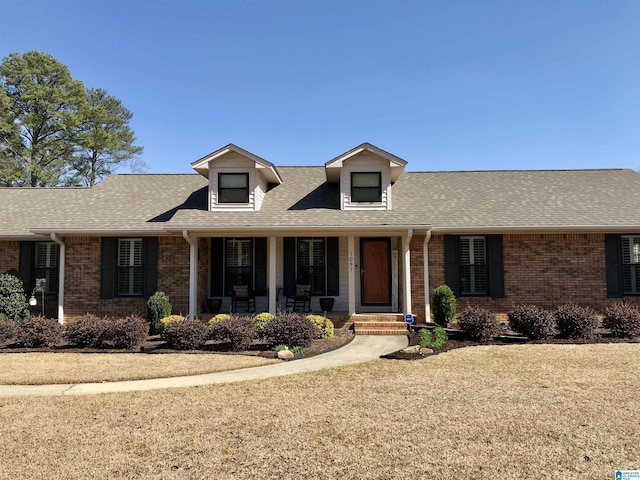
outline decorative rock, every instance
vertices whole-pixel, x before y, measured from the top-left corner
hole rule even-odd
[[[281,359],[286,360],[294,358],[294,353],[289,350],[280,350],[277,354],[278,358]]]
[[[429,348],[422,348],[420,352],[424,355],[425,354],[429,354],[434,352],[434,350]]]
[[[419,345],[414,345],[407,347],[402,350],[405,353],[420,353],[421,351],[421,349]]]

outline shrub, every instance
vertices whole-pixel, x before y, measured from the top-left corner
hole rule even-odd
[[[0,319],[0,343],[5,343],[17,337],[19,332],[19,328],[18,323],[11,320],[4,319]]]
[[[456,301],[454,293],[448,285],[439,285],[434,291],[432,302],[432,310],[435,323],[443,327],[448,327],[455,315],[456,311]]]
[[[292,313],[283,313],[279,315],[266,326],[264,332],[265,337],[269,338],[274,344],[283,344],[291,346],[299,346],[306,347],[310,345],[315,337],[316,331],[314,324],[308,319],[298,314]]]
[[[303,353],[304,352],[304,348],[301,346],[294,346],[291,348],[291,352],[295,355],[299,355]]]
[[[200,348],[205,344],[209,336],[209,328],[198,320],[193,320],[183,319],[180,321],[173,321],[168,323],[165,328],[163,335],[169,347],[180,350],[191,350]]]
[[[306,318],[312,322],[314,326],[316,334],[314,338],[323,339],[330,338],[334,336],[334,326],[331,320],[321,315],[307,315]]]
[[[603,326],[611,330],[612,335],[618,337],[631,338],[640,336],[640,310],[635,306],[624,302],[608,307],[605,311],[603,317]]]
[[[428,348],[437,349],[442,348],[448,338],[445,329],[442,327],[436,327],[433,332],[425,328],[420,330],[420,346],[424,348]]]
[[[424,328],[420,330],[420,346],[424,348],[429,348],[432,342],[432,333],[429,329]]]
[[[135,315],[131,315],[126,317],[118,318],[113,319],[107,322],[108,326],[105,341],[109,342],[113,348],[120,349],[132,349],[141,345],[146,339],[148,331],[148,323],[141,317]]]
[[[165,317],[160,320],[160,333],[163,337],[164,331],[167,325],[173,322],[186,320],[184,319],[186,318],[182,315],[170,315],[166,317]]]
[[[276,345],[273,349],[276,353],[277,352],[284,350],[288,350],[288,346],[283,344],[278,344],[280,345]]]
[[[65,340],[72,345],[80,347],[91,347],[95,348],[100,347],[107,336],[108,324],[108,319],[98,317],[92,314],[86,314],[65,325],[63,335]]]
[[[551,312],[541,309],[534,305],[515,305],[508,314],[510,328],[516,332],[527,336],[533,339],[545,339],[551,337],[555,334],[554,322],[554,318]]]
[[[18,321],[29,319],[29,313],[23,283],[19,278],[11,274],[8,273],[0,275],[0,314],[9,320]]]
[[[147,317],[149,321],[151,333],[160,333],[162,328],[160,321],[164,318],[171,315],[171,311],[172,307],[168,297],[164,292],[157,291],[147,300]]]
[[[221,313],[216,315],[209,320],[209,325],[212,329],[215,324],[231,319],[231,315],[225,313]]]
[[[269,322],[275,318],[274,315],[267,312],[263,312],[253,317],[253,321],[255,322],[257,330],[258,335],[262,335],[265,327]]]
[[[472,340],[483,342],[492,340],[493,336],[498,334],[498,329],[495,318],[493,313],[483,308],[470,306],[465,309],[460,316],[459,321],[459,326],[465,336]]]
[[[248,349],[257,333],[257,329],[256,325],[252,319],[247,317],[236,317],[216,323],[212,327],[212,335],[214,339],[221,341],[227,341],[231,344],[231,349],[236,351]]]
[[[51,346],[57,343],[61,340],[63,327],[56,320],[50,319],[40,316],[35,316],[19,324],[19,328],[18,341],[25,347],[30,348]]]
[[[597,320],[596,313],[591,309],[587,307],[582,307],[576,304],[567,304],[559,306],[555,311],[554,315],[558,329],[563,337],[572,338],[591,338],[597,325]]]

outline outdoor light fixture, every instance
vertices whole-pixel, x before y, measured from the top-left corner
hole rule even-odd
[[[37,300],[34,295],[33,292],[29,300],[29,305],[32,306],[36,306],[37,304]]]
[[[46,288],[46,279],[42,278],[36,278],[36,285],[32,292],[32,294],[28,302],[30,306],[37,306],[37,300],[35,296],[36,291],[41,293],[42,316],[44,317],[45,310],[44,296]]]

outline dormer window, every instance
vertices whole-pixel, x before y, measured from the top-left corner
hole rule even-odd
[[[249,173],[218,173],[218,203],[247,204],[249,203]]]
[[[381,172],[351,172],[351,202],[382,202]]]

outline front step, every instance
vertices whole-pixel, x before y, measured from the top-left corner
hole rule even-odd
[[[355,333],[361,335],[407,335],[407,325],[402,314],[356,314],[351,317],[353,322]]]

